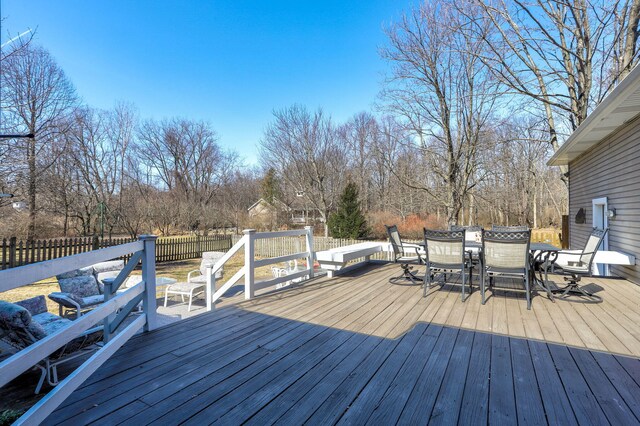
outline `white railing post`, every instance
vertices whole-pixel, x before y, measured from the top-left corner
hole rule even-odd
[[[145,331],[150,331],[156,328],[156,276],[155,253],[155,245],[157,236],[151,235],[143,235],[138,238],[144,243],[144,253],[142,257],[142,278],[145,284],[145,291],[143,301],[143,308],[146,318],[146,322],[144,327]]]
[[[206,290],[206,310],[210,311],[216,306],[212,302],[213,295],[215,291],[215,276],[212,266],[208,266],[206,269],[206,277],[207,281]]]
[[[313,226],[305,226],[306,233],[305,237],[306,241],[306,250],[308,254],[307,257],[307,263],[309,271],[309,279],[314,278],[314,264],[315,258],[314,253],[313,230]]]
[[[113,296],[113,283],[116,278],[103,278],[104,290],[104,303],[108,302]],[[110,329],[110,325],[112,321],[116,314],[109,314],[103,321],[103,340],[105,344],[109,342],[111,336]]]
[[[254,297],[255,293],[254,288],[254,264],[255,238],[256,229],[247,229],[242,231],[245,235],[245,267],[245,299],[248,300]]]

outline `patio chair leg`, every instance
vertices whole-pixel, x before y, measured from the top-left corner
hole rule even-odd
[[[425,274],[423,288],[423,297],[427,297],[427,292],[430,288],[431,284],[431,276],[430,272],[431,272],[429,267],[427,267]]]
[[[531,311],[531,300],[530,281],[530,275],[532,274],[526,274],[525,281],[525,285],[527,304],[527,309]]]
[[[53,379],[54,380],[50,381],[51,385],[54,386],[58,384],[59,383],[57,371],[57,367],[58,366],[54,365],[50,367],[50,369],[52,374],[51,375]]]
[[[463,303],[465,300],[465,291],[466,279],[466,275],[464,269],[464,263],[462,266],[461,277],[462,275],[462,292],[461,299]]]
[[[35,368],[39,368],[41,371],[41,375],[39,379],[38,383],[34,392],[35,394],[39,394],[41,390],[45,380],[48,374],[47,373],[47,369],[39,364],[34,367]]]
[[[166,289],[165,289],[164,306],[165,307],[167,307],[168,297],[168,285]]]
[[[481,293],[482,305],[485,305],[485,275],[484,270],[481,270],[481,278],[480,276],[481,284]]]
[[[193,290],[191,290],[189,294],[188,313],[189,312],[191,311],[192,302],[193,298]]]

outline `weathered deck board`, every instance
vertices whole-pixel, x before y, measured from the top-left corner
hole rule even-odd
[[[330,280],[325,279],[220,309],[135,337],[107,362],[48,419],[47,424],[165,424],[190,423],[313,424],[474,423],[571,424],[588,422],[633,424],[640,422],[640,341],[632,323],[640,314],[640,292],[633,284],[620,280],[595,280],[606,302],[599,305],[576,305],[562,300],[552,304],[545,296],[533,297],[533,310],[528,312],[522,292],[508,290],[489,291],[486,305],[480,305],[480,292],[476,290],[462,304],[459,285],[434,286],[425,299],[419,287],[390,285],[387,278],[397,274],[398,265],[373,266]],[[451,274],[450,281],[460,278]]]

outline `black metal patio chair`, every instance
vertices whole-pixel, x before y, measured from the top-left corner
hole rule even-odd
[[[385,225],[393,251],[393,259],[394,263],[399,263],[402,269],[402,275],[390,278],[389,281],[394,284],[405,284],[408,282],[412,284],[419,284],[423,279],[419,277],[413,272],[413,265],[419,265],[423,263],[421,252],[422,248],[417,244],[403,242],[396,225],[389,226]],[[415,251],[415,255],[410,254]]]
[[[439,273],[443,275],[442,286],[446,281],[446,274],[450,272],[461,274],[462,284],[461,296],[463,303],[465,300],[466,274],[467,270],[469,274],[469,285],[471,294],[472,274],[472,264],[471,255],[465,249],[465,230],[448,231],[442,230],[432,230],[424,229],[425,247],[425,259],[426,269],[424,281],[423,297],[426,297],[428,289],[430,289],[433,278]]]
[[[575,257],[575,260],[571,260],[567,264],[557,263],[554,266],[554,271],[560,269],[562,273],[569,276],[563,277],[568,283],[565,287],[555,290],[554,293],[561,293],[555,297],[563,298],[567,298],[571,296],[578,296],[585,302],[597,303],[602,301],[601,297],[586,290],[578,284],[583,276],[592,276],[592,269],[595,256],[599,248],[603,241],[608,229],[602,229],[594,228],[589,237],[581,253],[578,254],[560,250],[559,254],[564,254]]]
[[[531,234],[530,230],[516,231],[506,231],[484,230],[482,240],[481,262],[482,266],[481,292],[483,305],[485,304],[486,278],[489,277],[489,285],[493,290],[494,280],[497,277],[523,278],[526,293],[527,309],[531,309],[531,281],[530,238]]]

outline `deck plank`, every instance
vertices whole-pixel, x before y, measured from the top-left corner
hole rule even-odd
[[[549,345],[549,349],[552,357],[560,376],[568,397],[571,402],[574,413],[579,423],[584,424],[593,424],[604,425],[609,423],[604,413],[598,404],[597,399],[589,389],[589,387],[570,353],[568,348],[560,345]]]
[[[548,345],[542,342],[529,341],[528,343],[534,370],[536,375],[537,384],[545,410],[549,424],[552,425],[576,425],[577,423],[569,398],[564,389],[560,376],[549,351]]]
[[[434,405],[452,353],[458,333],[457,329],[447,327],[440,334],[433,350],[425,367],[422,371],[404,408],[397,423],[406,424],[417,424],[423,422],[430,417]]]
[[[526,340],[520,339],[510,339],[511,361],[513,372],[513,377],[518,424],[529,425],[538,425],[547,423],[544,408],[538,386],[531,354]]]
[[[487,424],[488,418],[489,385],[490,381],[490,370],[491,336],[489,333],[476,333],[473,343],[472,351],[464,387],[463,397],[458,420],[459,424],[475,424],[482,425]]]
[[[491,351],[490,372],[491,376],[489,396],[489,423],[494,424],[515,424],[517,420],[516,404],[515,397],[509,340],[508,337],[500,335],[492,335],[491,344]]]
[[[474,337],[474,333],[467,330],[460,330],[458,334],[452,354],[447,367],[443,381],[428,422],[434,425],[443,425],[456,424],[460,413],[464,390],[465,379],[467,375]]]

